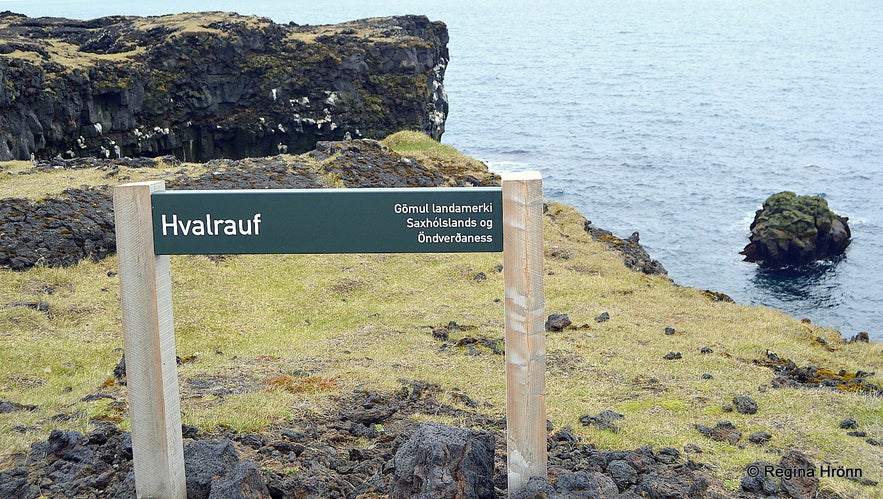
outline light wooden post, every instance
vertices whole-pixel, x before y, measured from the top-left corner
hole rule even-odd
[[[177,372],[172,308],[170,264],[168,255],[154,255],[151,192],[164,190],[164,181],[125,184],[115,187],[113,196],[120,284],[123,328],[136,489],[138,498],[186,499],[186,490],[180,410],[180,398]]]
[[[538,171],[502,175],[505,309],[505,343],[507,402],[507,451],[508,489],[511,494],[525,485],[532,475],[546,477],[547,471],[545,379],[543,259],[543,204],[542,181]]]

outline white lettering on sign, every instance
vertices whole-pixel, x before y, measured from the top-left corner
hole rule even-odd
[[[432,213],[493,213],[493,203],[483,203],[479,205],[461,205],[454,203],[442,205],[439,205],[432,203]]]
[[[393,208],[394,213],[400,214],[405,213],[405,214],[422,213],[429,213],[429,204],[415,205],[409,205],[405,203],[396,203]]]
[[[211,214],[206,214],[204,219],[181,219],[174,213],[170,220],[165,213],[161,216],[162,236],[190,235],[195,236],[216,236],[259,235],[261,219],[261,214],[257,213],[250,219],[227,219],[213,218]]]
[[[411,204],[403,203],[393,204],[392,211],[397,214],[414,215],[431,214],[442,214],[442,216],[410,216],[403,219],[405,228],[415,230],[414,236],[420,245],[446,244],[494,244],[494,235],[490,233],[473,234],[458,232],[451,234],[444,233],[451,229],[474,229],[491,231],[494,227],[494,203],[467,204],[453,202],[444,204],[432,203]],[[438,233],[431,229],[441,229]]]
[[[493,243],[493,235],[473,235],[458,233],[451,235],[446,235],[437,233],[433,234],[426,234],[423,230],[418,233],[417,239],[419,243]]]
[[[393,206],[394,213],[401,214],[443,213],[493,213],[493,203],[484,203],[476,205],[463,205],[455,203],[445,204],[426,203],[418,205],[411,205],[404,203],[398,203]]]
[[[478,226],[478,222],[474,219],[470,218],[464,219],[442,218],[438,217],[433,218],[417,219],[409,217],[406,221],[406,228],[473,228]]]

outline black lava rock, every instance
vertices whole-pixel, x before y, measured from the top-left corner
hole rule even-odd
[[[815,497],[819,489],[819,478],[815,472],[816,468],[812,461],[800,452],[792,450],[786,453],[780,460],[780,468],[792,471],[790,476],[787,475],[782,479],[781,486],[782,491],[788,494],[791,498]]]
[[[239,462],[239,456],[230,440],[224,439],[220,440],[209,440],[193,442],[186,446],[184,450],[186,480],[187,484],[187,497],[194,499],[205,499],[209,497],[211,486],[215,476],[223,476],[232,471]]]
[[[713,428],[698,424],[694,426],[700,433],[714,440],[726,442],[735,445],[741,438],[742,433],[729,421],[724,421],[719,423]]]
[[[749,441],[756,444],[761,444],[765,443],[771,439],[772,435],[766,432],[756,432],[749,435]]]
[[[605,410],[600,412],[597,416],[593,416],[586,414],[579,417],[580,423],[584,426],[588,426],[593,425],[602,430],[609,430],[615,432],[619,432],[619,427],[614,422],[624,419],[624,415],[615,412],[611,410]]]
[[[838,424],[841,429],[853,430],[858,428],[858,424],[855,419],[850,417],[843,420]]]
[[[493,481],[495,439],[492,434],[453,427],[439,423],[429,422],[421,424],[411,438],[395,453],[395,479],[390,495],[393,499],[414,497],[451,498],[458,497],[491,498],[495,496]]]
[[[217,478],[212,482],[208,499],[241,499],[264,498],[270,497],[269,491],[262,478],[256,464],[251,461],[237,462],[234,467],[226,474]]]
[[[764,462],[755,462],[750,464],[746,467],[747,471],[741,482],[741,487],[742,491],[758,495],[762,497],[775,496],[779,491],[779,483],[770,476],[765,470],[769,469],[774,465]]]
[[[733,403],[735,407],[736,411],[742,414],[754,414],[758,411],[758,406],[756,402],[750,397],[746,396],[737,396],[733,398]]]
[[[594,240],[600,242],[609,248],[621,253],[626,266],[633,270],[651,275],[667,275],[667,271],[659,261],[652,259],[639,242],[639,232],[634,232],[628,239],[622,239],[614,235],[609,231],[595,227],[591,221],[586,220],[584,223],[584,230],[591,235]]]
[[[550,331],[561,331],[572,324],[572,323],[567,314],[550,314],[545,324],[545,330]]]
[[[565,496],[569,494],[574,496],[595,497],[613,497],[619,493],[617,484],[608,476],[602,473],[581,471],[583,472],[567,473],[559,477],[556,486],[559,493]]]

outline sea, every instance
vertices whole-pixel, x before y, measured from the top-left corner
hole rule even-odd
[[[625,238],[638,231],[641,243],[678,284],[723,292],[742,304],[771,307],[840,331],[844,339],[863,332],[883,342],[883,5],[879,0],[547,0],[423,0],[234,1],[228,0],[0,0],[0,9],[32,15],[86,19],[111,15],[156,15],[189,11],[218,10],[265,16],[282,23],[325,24],[376,16],[422,14],[448,25],[450,60],[444,82],[451,107],[442,141],[500,171],[538,170],[543,174],[545,198],[573,205],[595,224]],[[824,197],[835,212],[848,217],[853,239],[844,258],[789,271],[763,270],[741,258],[755,212],[769,195],[785,190]]]

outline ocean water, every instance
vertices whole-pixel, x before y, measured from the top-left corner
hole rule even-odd
[[[116,14],[149,15],[186,11],[223,10],[266,16],[280,22],[319,24],[395,14],[424,14],[449,25],[451,58],[445,81],[451,108],[443,141],[499,170],[541,170],[547,198],[574,205],[595,224],[625,237],[638,230],[642,243],[678,283],[727,293],[740,303],[770,306],[839,330],[847,338],[863,330],[883,341],[883,10],[878,0],[741,0],[620,0],[527,2],[523,0],[462,1],[336,0],[322,2],[212,1],[0,0],[0,8],[37,16],[90,18]],[[825,197],[833,210],[849,217],[854,239],[844,258],[797,272],[765,271],[742,261],[739,252],[747,243],[749,223],[767,195],[784,190]]]

